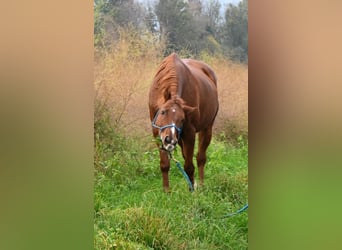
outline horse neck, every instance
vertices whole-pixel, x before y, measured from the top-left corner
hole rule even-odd
[[[170,56],[171,59],[172,57],[171,64],[173,69],[172,72],[174,72],[175,76],[174,80],[175,80],[172,84],[170,88],[170,96],[173,97],[175,96],[182,97],[184,85],[183,83],[187,80],[185,79],[189,72],[187,72],[187,67],[181,59],[174,53],[173,52]]]
[[[182,98],[184,92],[188,92],[187,89],[191,85],[187,84],[191,81],[190,78],[191,73],[186,66],[187,65],[182,64],[182,67],[178,68],[177,80],[177,93],[178,97]]]
[[[178,97],[182,97],[183,91],[185,86],[184,85],[184,81],[186,81],[185,76],[186,78],[185,68],[182,68],[185,66],[181,61],[176,70],[177,72],[177,95]]]
[[[180,97],[182,96],[182,91],[183,91],[182,87],[183,87],[182,81],[178,81],[177,92],[177,96]]]

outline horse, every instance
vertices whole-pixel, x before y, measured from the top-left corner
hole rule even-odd
[[[213,70],[206,63],[192,59],[180,59],[176,53],[172,53],[163,60],[158,68],[149,91],[149,111],[152,128],[152,133],[156,139],[159,150],[160,162],[160,169],[162,174],[163,186],[165,192],[169,192],[169,181],[168,174],[170,167],[170,160],[169,156],[178,143],[181,148],[184,161],[184,169],[193,186],[194,184],[194,168],[193,159],[196,134],[198,133],[198,143],[197,164],[199,172],[200,185],[203,186],[204,180],[204,167],[207,159],[206,155],[206,151],[211,141],[213,125],[218,111],[219,106],[217,88],[217,78]]]

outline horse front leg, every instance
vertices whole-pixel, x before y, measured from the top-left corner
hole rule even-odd
[[[194,186],[194,170],[193,157],[194,151],[195,135],[196,135],[195,131],[188,131],[186,135],[182,138],[182,153],[185,161],[184,164],[184,169],[188,176],[193,186]]]
[[[207,159],[206,156],[206,151],[211,141],[212,135],[212,128],[210,125],[210,127],[204,130],[199,133],[199,144],[197,158],[197,166],[198,164],[199,173],[200,185],[203,186],[204,182],[204,167]]]
[[[168,157],[167,152],[164,150],[161,149],[159,150],[160,154],[160,169],[162,173],[163,187],[165,192],[169,192],[169,181],[168,174],[170,167],[170,161]]]

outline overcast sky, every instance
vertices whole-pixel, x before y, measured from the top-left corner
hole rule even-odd
[[[241,1],[242,0],[220,0],[218,1],[222,4],[220,5],[225,8],[229,3],[237,4],[237,3]],[[136,0],[136,1],[144,3],[152,3],[156,1],[157,0]],[[203,3],[205,3],[209,1],[210,0],[202,0]]]
[[[231,3],[235,5],[236,5],[242,0],[219,0],[219,1],[221,5],[220,15],[223,17],[224,15],[224,13],[229,3]],[[135,0],[142,3],[146,3],[152,5],[158,0]],[[208,0],[202,0],[202,3],[206,3],[210,1]]]

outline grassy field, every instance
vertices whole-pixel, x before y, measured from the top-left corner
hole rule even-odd
[[[215,139],[208,150],[208,161],[205,172],[205,186],[192,193],[188,191],[187,183],[175,165],[171,166],[170,175],[171,193],[167,194],[162,191],[162,182],[158,164],[158,153],[156,149],[151,149],[141,150],[145,146],[126,140],[123,147],[128,147],[129,151],[123,150],[114,157],[101,162],[97,167],[95,173],[95,195],[94,200],[95,234],[94,239],[95,249],[236,249],[247,249],[248,215],[244,212],[233,217],[222,218],[228,213],[234,212],[243,206],[247,201],[248,172],[247,167],[247,146],[241,141],[240,147],[233,147]],[[176,159],[181,159],[179,149],[175,154]]]
[[[248,73],[247,66],[235,64],[225,59],[202,54],[200,59],[211,65],[217,75],[220,106],[213,132],[214,137],[207,154],[208,158],[205,170],[205,185],[191,194],[188,190],[187,183],[173,162],[170,171],[171,194],[163,193],[161,174],[159,168],[159,154],[152,137],[148,111],[148,91],[157,67],[161,61],[160,48],[146,37],[142,40],[138,40],[133,33],[122,33],[122,38],[110,51],[96,53],[94,67],[95,87],[94,180],[94,249],[101,249],[222,249],[247,249],[248,229],[248,211],[232,217],[223,218],[226,214],[234,212],[247,203],[248,197],[248,134],[247,113]],[[174,157],[184,163],[178,148]],[[196,167],[195,174],[197,180],[198,171]]]

